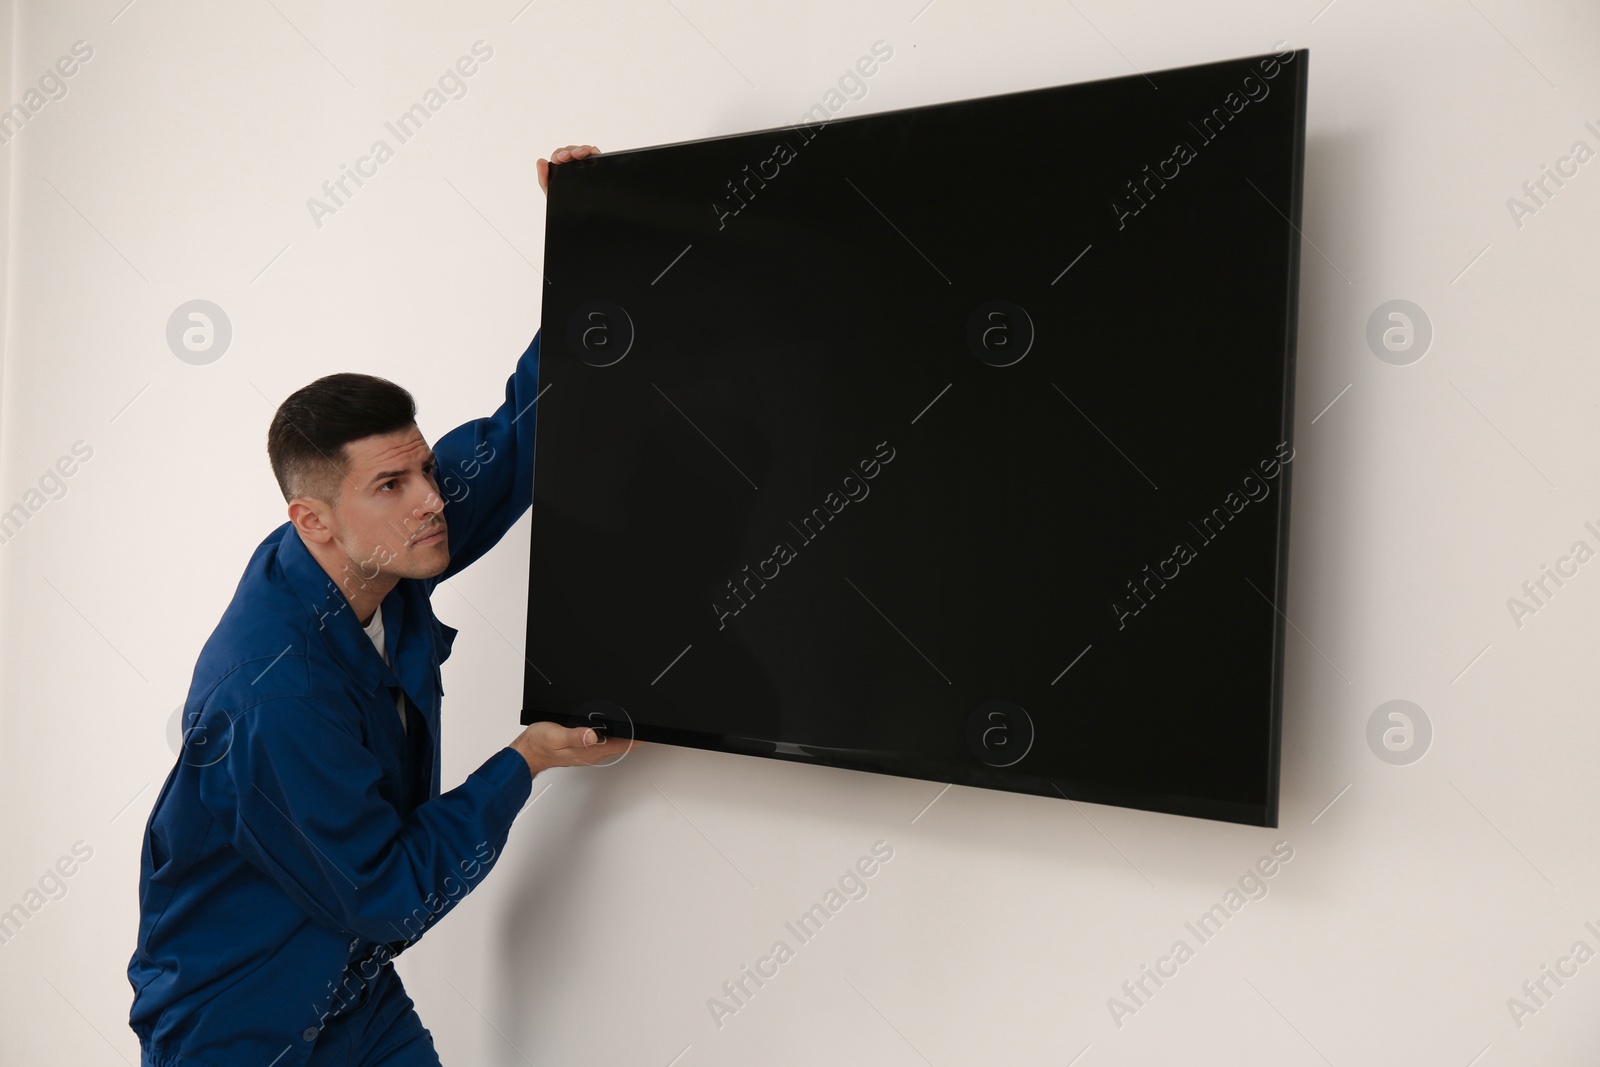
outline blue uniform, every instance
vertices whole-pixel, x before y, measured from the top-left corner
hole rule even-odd
[[[525,758],[509,747],[499,750],[450,792],[440,793],[440,668],[458,631],[434,618],[432,589],[485,554],[531,506],[539,344],[537,332],[507,383],[505,403],[491,416],[458,426],[434,444],[451,558],[447,569],[431,580],[401,579],[381,604],[389,663],[385,663],[342,593],[287,522],[258,545],[226,611],[198,658],[184,710],[185,744],[152,809],[143,838],[138,941],[127,972],[135,993],[129,1023],[140,1038],[146,1067],[173,1065],[295,1067],[388,1020],[370,1016],[410,1008],[389,960],[452,908],[491,869],[532,786]],[[403,726],[395,702],[403,690],[408,726]]]

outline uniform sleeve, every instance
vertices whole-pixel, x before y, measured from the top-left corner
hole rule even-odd
[[[481,881],[503,848],[512,823],[530,794],[532,777],[524,758],[509,746],[493,755],[458,787],[423,803],[405,818],[378,793],[382,768],[349,720],[309,699],[285,697],[269,700],[233,716],[225,754],[201,772],[201,797],[238,851],[267,874],[319,924],[377,942],[416,939]]]
[[[427,592],[469,566],[496,544],[532,504],[536,410],[538,392],[540,336],[537,331],[506,384],[505,401],[492,415],[465,423],[448,432],[434,445],[440,494],[444,497],[450,560],[444,572],[426,583]]]

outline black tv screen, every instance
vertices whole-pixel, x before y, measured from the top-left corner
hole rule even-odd
[[[1306,49],[899,110],[597,155],[555,167],[549,184],[522,720],[598,725],[643,740],[1266,826],[1277,824],[1301,189],[1308,54]]]

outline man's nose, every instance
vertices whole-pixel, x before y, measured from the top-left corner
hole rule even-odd
[[[424,490],[422,501],[413,511],[413,516],[421,521],[439,513],[443,506],[443,500],[432,488]]]

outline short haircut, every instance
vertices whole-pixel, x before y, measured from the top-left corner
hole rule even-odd
[[[366,374],[343,372],[322,377],[291,394],[278,408],[269,427],[267,447],[272,470],[287,504],[299,496],[320,500],[337,509],[342,483],[349,470],[348,443],[375,435],[393,434],[414,426],[417,406],[408,390],[386,379]]]

